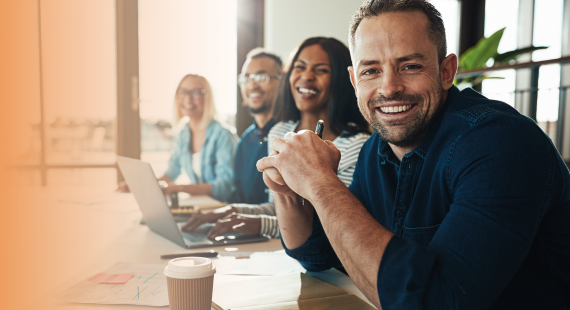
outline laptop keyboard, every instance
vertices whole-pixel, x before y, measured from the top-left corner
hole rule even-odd
[[[208,232],[214,227],[215,223],[206,223],[201,225],[192,232],[186,232],[181,230],[183,237],[188,241],[193,244],[202,243],[206,243],[213,244],[217,241],[213,241],[207,238]],[[234,239],[230,236],[235,236],[235,237],[243,235],[243,233],[239,232],[232,231],[227,234],[223,235],[224,236],[229,237],[229,239]],[[180,228],[186,223],[177,223],[178,227]]]
[[[213,243],[206,237],[210,229],[215,225],[212,223],[205,223],[200,226],[193,231],[191,232],[186,232],[181,230],[182,234],[183,238],[185,239],[191,243]],[[186,224],[184,223],[177,223],[178,227],[181,229],[181,227]]]

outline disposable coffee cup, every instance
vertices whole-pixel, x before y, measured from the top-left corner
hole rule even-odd
[[[164,269],[164,274],[166,277],[170,309],[175,310],[211,310],[214,275],[216,271],[211,259],[198,257],[183,257],[170,260],[168,264]]]

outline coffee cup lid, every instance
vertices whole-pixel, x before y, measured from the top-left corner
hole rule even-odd
[[[197,257],[182,257],[170,260],[168,264],[164,269],[164,275],[171,278],[184,279],[190,279],[207,277],[215,274],[216,270],[211,260],[207,258]]]

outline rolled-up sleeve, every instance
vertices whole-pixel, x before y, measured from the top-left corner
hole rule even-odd
[[[224,129],[218,133],[219,135],[216,140],[215,147],[215,158],[216,160],[214,168],[215,175],[215,179],[208,183],[211,185],[213,197],[220,201],[227,201],[234,190],[233,170],[235,151],[237,143],[237,138],[228,130]]]
[[[319,219],[315,211],[313,221],[312,234],[304,244],[294,249],[288,249],[282,241],[286,254],[295,259],[308,271],[322,271],[341,266],[341,264],[326,235]]]

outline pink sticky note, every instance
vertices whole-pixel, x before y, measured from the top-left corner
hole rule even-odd
[[[102,273],[100,273],[87,280],[88,281],[96,283],[100,283],[99,282],[109,276],[107,275],[109,274]]]
[[[134,277],[134,273],[128,274],[109,274],[101,273],[89,279],[88,280],[88,281],[101,284],[123,284],[125,283],[133,277]]]

